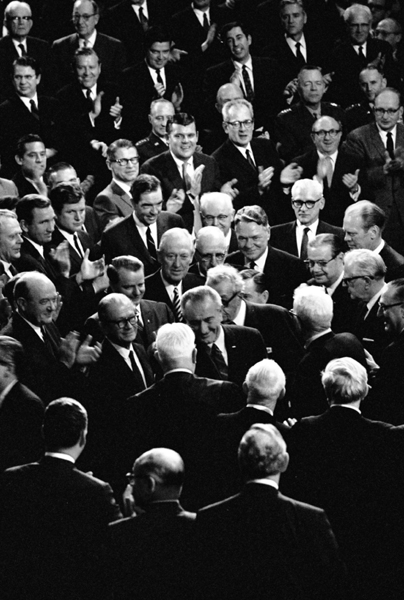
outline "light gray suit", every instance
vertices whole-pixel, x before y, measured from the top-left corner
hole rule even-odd
[[[0,178],[0,198],[2,198],[9,195],[12,196],[19,196],[18,190],[14,182],[10,180],[2,178]]]
[[[93,207],[100,220],[102,229],[103,231],[109,222],[117,217],[125,217],[132,214],[134,207],[131,196],[125,192],[122,188],[113,181],[102,191],[98,194],[94,202]]]

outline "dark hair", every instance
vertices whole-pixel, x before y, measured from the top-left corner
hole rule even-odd
[[[136,273],[140,270],[144,268],[143,262],[136,257],[129,255],[125,255],[123,256],[115,257],[107,268],[107,275],[111,284],[114,285],[118,284],[120,279],[119,274],[119,269],[126,269]]]
[[[54,188],[50,191],[49,196],[51,203],[55,213],[60,214],[65,204],[76,204],[81,201],[84,197],[81,187],[77,184],[73,184],[61,183]]]
[[[268,284],[267,278],[265,274],[254,270],[255,269],[245,269],[239,272],[243,280],[247,280],[252,279],[254,283],[257,292],[261,294],[268,289],[269,285]]]
[[[35,58],[25,55],[27,56],[22,56],[17,58],[13,61],[12,68],[12,72],[14,75],[15,68],[16,66],[27,67],[31,67],[34,71],[37,76],[41,75],[41,69],[39,64],[36,60]]]
[[[75,171],[75,169],[72,165],[68,163],[63,161],[59,161],[48,168],[46,174],[46,178],[47,182],[49,182],[52,175],[59,172],[60,171],[71,169]]]
[[[41,209],[51,207],[51,203],[49,199],[41,195],[37,194],[28,194],[21,199],[18,203],[16,208],[17,216],[20,221],[24,220],[27,224],[31,224],[33,219],[33,211],[36,207]]]
[[[87,47],[83,47],[78,49],[77,49],[74,55],[72,64],[74,69],[76,66],[77,58],[83,56],[95,56],[97,59],[99,64],[101,64],[100,58],[99,57],[97,53],[93,48]]]
[[[0,210],[2,209],[6,209],[12,211],[15,209],[19,201],[19,197],[10,195],[7,195],[0,198]]]
[[[87,427],[88,421],[86,411],[82,405],[74,399],[68,398],[59,398],[48,405],[45,411],[43,427],[43,435],[47,451],[56,451],[60,449],[73,447],[79,441],[82,434]]]
[[[172,40],[172,36],[170,31],[160,26],[155,26],[149,28],[146,33],[144,39],[144,49],[149,50],[154,43],[158,42],[162,43],[163,42],[168,42],[171,44]]]
[[[312,248],[317,248],[323,245],[329,245],[331,249],[331,253],[336,257],[342,252],[344,252],[344,244],[341,238],[334,234],[319,234],[314,237],[314,239],[308,242],[308,246]]]
[[[108,146],[107,153],[107,159],[110,161],[114,159],[117,150],[121,148],[125,148],[127,149],[131,148],[135,148],[135,146],[133,142],[127,139],[118,139],[113,142]]]
[[[132,201],[135,205],[140,201],[142,194],[156,191],[161,188],[161,183],[159,179],[155,176],[146,174],[142,174],[137,177],[134,181],[131,188]]]
[[[171,131],[172,127],[173,124],[177,124],[183,126],[188,126],[194,124],[195,124],[196,127],[195,119],[193,116],[188,113],[187,113],[179,112],[181,113],[177,113],[169,120],[168,120],[166,128],[168,135]]]
[[[26,145],[30,143],[34,143],[37,142],[41,143],[45,145],[42,139],[39,135],[30,133],[28,134],[23,136],[18,140],[16,150],[16,154],[21,158],[23,157],[26,151]]]
[[[226,43],[226,36],[229,31],[237,27],[241,29],[245,36],[247,36],[251,35],[251,31],[247,25],[247,24],[243,23],[239,21],[234,21],[232,22],[227,23],[221,28],[220,33],[220,38],[223,43]]]
[[[266,213],[263,208],[257,205],[252,205],[250,206],[245,206],[237,211],[234,221],[235,225],[240,222],[254,222],[265,227],[269,226],[268,218]]]

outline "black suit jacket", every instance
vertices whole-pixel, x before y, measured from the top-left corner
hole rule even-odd
[[[20,168],[16,173],[12,179],[16,186],[18,190],[18,196],[21,198],[26,195],[31,194],[38,194],[38,191],[29,180],[24,177]]]
[[[277,248],[295,256],[299,256],[296,240],[296,221],[285,223],[271,227],[271,245]],[[336,227],[319,219],[316,235],[327,233],[336,235],[343,241],[345,233],[341,227]]]
[[[366,303],[361,302],[358,307],[353,319],[353,327],[352,331],[361,342],[366,350],[373,356],[377,364],[380,364],[384,350],[393,340],[392,334],[385,331],[383,319],[378,317],[378,302],[375,303],[368,315],[364,318],[367,313]]]
[[[167,151],[167,144],[152,132],[148,136],[143,139],[139,140],[135,145],[139,155],[139,160],[141,165],[149,159],[160,154]]]
[[[78,470],[70,461],[45,456],[39,463],[33,463],[7,470],[2,476],[0,498],[1,511],[0,530],[0,554],[2,563],[6,568],[7,576],[2,588],[8,598],[27,598],[32,595],[38,598],[66,600],[73,597],[79,599],[89,598],[94,599],[104,595],[107,581],[105,574],[105,557],[108,523],[121,517],[120,511],[112,495],[112,490],[108,484]],[[28,535],[31,543],[25,544]]]
[[[296,257],[281,250],[276,249],[269,245],[267,259],[264,267],[264,271],[267,281],[269,293],[268,303],[281,305],[288,309],[292,307],[292,302],[294,289],[307,280],[307,272],[303,263]],[[241,251],[237,251],[227,257],[227,262],[239,269],[245,268],[245,258]],[[288,278],[282,275],[287,272]]]
[[[71,275],[75,275],[80,270],[81,264],[83,259],[78,253],[76,249],[69,243],[69,253],[71,266],[70,273]],[[79,239],[83,248],[84,252],[88,249],[92,249],[93,245],[91,241],[90,237],[87,233],[83,231],[79,231],[78,234]],[[51,246],[57,247],[61,243],[66,240],[66,239],[58,228],[59,227],[55,227],[52,237]]]
[[[153,258],[148,251],[138,231],[134,220],[132,214],[114,225],[102,234],[101,243],[101,247],[108,264],[115,256],[130,254],[137,257],[143,262],[146,276],[154,273],[159,267],[158,263]],[[174,214],[163,211],[157,216],[157,224],[158,244],[161,238],[164,232],[174,227],[183,227],[183,221],[179,215]]]
[[[241,493],[199,511],[197,515],[197,525],[200,542],[201,589],[203,598],[219,599],[244,598],[248,600],[263,600],[270,590],[273,597],[288,600],[303,599],[344,598],[341,588],[341,562],[339,558],[337,544],[326,515],[323,510],[285,497],[273,488],[263,484],[247,483]],[[259,548],[259,559],[255,552],[251,553],[251,548]]]
[[[380,252],[380,256],[384,261],[387,267],[386,280],[388,282],[394,279],[401,278],[404,274],[404,257],[393,249],[389,244],[385,243],[384,246]]]
[[[144,299],[153,300],[157,302],[164,302],[172,312],[175,315],[174,307],[164,285],[161,275],[161,269],[146,278],[146,289]],[[192,273],[188,273],[182,281],[182,293],[184,293],[190,289],[201,285],[200,277]]]

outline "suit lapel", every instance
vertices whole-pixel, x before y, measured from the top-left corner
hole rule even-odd
[[[124,239],[130,241],[131,247],[131,252],[141,260],[150,264],[154,262],[145,245],[139,233],[133,218],[132,216],[128,216],[126,223],[126,236],[124,233]]]
[[[232,161],[236,164],[238,168],[251,176],[251,173],[255,173],[255,169],[251,166],[241,153],[233,144],[233,143],[228,140],[225,142],[229,148],[229,155],[232,159]],[[253,148],[254,155],[255,159],[255,152]],[[257,165],[257,158],[256,163]]]
[[[386,151],[386,149],[383,143],[377,128],[376,124],[372,123],[372,127],[370,128],[369,135],[370,135],[371,143],[375,149],[383,158],[384,160],[384,155]],[[399,145],[397,144],[398,140],[396,140],[396,146]]]
[[[124,191],[120,186],[115,183],[115,181],[112,181],[111,186],[111,190],[113,194],[118,197],[114,200],[119,204],[121,202],[126,205],[128,205],[133,211],[133,205],[131,200],[131,196]]]

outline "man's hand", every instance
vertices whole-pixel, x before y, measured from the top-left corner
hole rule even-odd
[[[265,192],[265,190],[269,188],[274,172],[274,167],[270,166],[265,169],[264,168],[259,166],[258,169],[259,173],[258,178],[258,189],[261,194]]]
[[[105,159],[107,156],[107,152],[108,146],[104,142],[96,140],[91,140],[90,144],[93,149],[100,152]]]
[[[292,185],[301,178],[303,172],[303,168],[296,163],[292,162],[284,168],[281,172],[280,176],[280,180],[281,184],[285,186]]]
[[[201,187],[203,172],[206,166],[202,164],[197,167],[194,171],[193,175],[189,177],[190,189],[189,187],[188,193],[192,196],[199,197],[201,192]]]
[[[120,104],[120,98],[116,97],[115,103],[111,106],[109,113],[114,119],[116,121],[118,121],[121,117],[122,110],[123,108],[122,104]]]
[[[181,105],[184,99],[184,95],[183,88],[180,82],[179,82],[175,88],[171,96],[171,101],[176,111],[180,111]]]
[[[76,360],[76,356],[79,345],[79,335],[77,331],[72,331],[67,334],[65,338],[61,338],[61,341],[59,349],[59,360],[64,364],[70,369],[74,364]]]
[[[97,95],[93,103],[93,109],[89,114],[91,119],[95,120],[100,114],[102,109],[102,98],[104,94],[104,91],[100,91]]]
[[[109,285],[109,279],[106,271],[105,269],[104,273],[95,278],[92,282],[92,285],[94,290],[96,294],[102,291],[104,291],[108,289]]]
[[[76,276],[76,280],[79,285],[86,280],[93,280],[98,277],[104,274],[105,268],[105,261],[104,257],[101,258],[95,261],[90,261],[89,256],[90,251],[88,248],[85,252],[81,265],[80,270]]]
[[[204,53],[209,47],[210,47],[216,37],[217,25],[214,23],[210,25],[208,32],[207,37],[205,41],[202,45],[201,48]]]
[[[238,180],[234,178],[221,186],[220,191],[228,195],[232,198],[232,200],[238,196],[239,192],[239,190],[235,187],[238,182]]]
[[[395,151],[395,157],[396,158],[392,159],[386,149],[384,154],[386,162],[383,167],[384,174],[389,174],[404,169],[404,152],[403,148],[397,147]]]
[[[92,336],[88,335],[84,341],[76,348],[76,352],[75,363],[82,366],[92,364],[98,361],[101,355],[102,351],[102,345],[98,342],[93,346],[90,345],[92,341]]]
[[[334,74],[334,72],[331,72],[324,75],[323,76],[323,81],[327,89],[332,82],[332,78]]]
[[[56,262],[59,271],[64,277],[68,278],[70,274],[71,263],[70,260],[69,244],[66,239],[57,246],[58,247],[50,249],[50,256],[54,262]]]
[[[173,47],[170,52],[168,62],[178,62],[181,60],[182,56],[184,56],[188,55],[188,52],[177,48]]]
[[[166,204],[166,211],[168,212],[175,213],[179,211],[182,207],[186,196],[184,189],[178,189],[178,191],[175,187],[172,191],[170,196]]]
[[[343,175],[342,180],[345,186],[352,192],[357,191],[358,187],[358,183],[359,169],[358,169],[352,174],[353,173],[348,173]]]
[[[296,78],[292,80],[286,85],[286,86],[283,92],[284,97],[286,98],[286,102],[290,105],[298,89],[298,79]]]
[[[82,180],[80,185],[84,195],[86,195],[91,188],[94,184],[95,180],[94,176],[92,174],[88,174],[84,180],[83,181]]]

